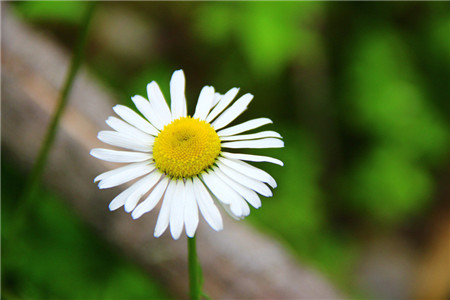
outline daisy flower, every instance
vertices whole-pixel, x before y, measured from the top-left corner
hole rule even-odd
[[[126,106],[117,105],[112,108],[119,117],[109,117],[105,122],[114,130],[98,132],[98,139],[107,144],[126,149],[127,151],[97,148],[91,150],[90,154],[98,159],[127,165],[101,174],[94,179],[100,189],[111,188],[135,180],[135,182],[113,199],[109,206],[111,211],[123,207],[135,219],[155,208],[160,201],[162,202],[154,233],[155,238],[161,236],[169,226],[173,239],[179,239],[184,227],[188,237],[194,237],[199,221],[199,210],[205,220],[215,231],[223,229],[222,217],[217,205],[221,207],[235,219],[241,219],[250,214],[249,204],[257,209],[262,205],[258,194],[268,197],[273,196],[270,187],[275,188],[277,183],[268,173],[245,162],[267,162],[283,165],[280,160],[265,156],[238,153],[233,149],[250,148],[277,148],[285,146],[280,135],[273,131],[263,131],[256,133],[243,133],[273,122],[268,118],[258,118],[232,126],[226,127],[246,110],[254,95],[245,94],[233,103],[239,89],[233,88],[223,95],[216,93],[212,86],[206,86],[201,90],[194,114],[190,117],[187,113],[185,93],[185,78],[182,69],[174,72],[170,82],[171,106],[169,107],[157,83],[153,81],[147,85],[148,100],[136,94],[132,100],[142,116]]]

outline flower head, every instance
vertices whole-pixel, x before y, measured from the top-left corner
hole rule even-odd
[[[256,208],[262,206],[258,194],[268,197],[273,195],[269,187],[276,188],[276,182],[268,173],[243,161],[268,162],[283,165],[280,160],[265,156],[229,152],[224,149],[255,148],[276,148],[284,146],[281,136],[272,130],[248,134],[240,134],[272,122],[266,118],[258,118],[237,125],[226,127],[245,111],[253,96],[247,93],[232,103],[238,92],[238,88],[233,88],[223,95],[216,93],[213,87],[205,86],[201,91],[193,117],[187,115],[185,92],[185,78],[182,69],[174,72],[170,84],[171,105],[170,109],[156,81],[147,85],[148,100],[140,96],[133,96],[132,100],[143,117],[128,107],[117,104],[113,109],[120,118],[110,117],[105,121],[114,131],[100,131],[97,136],[103,143],[129,150],[124,151],[98,148],[91,150],[90,154],[97,158],[107,161],[128,164],[101,174],[94,179],[100,189],[113,187],[135,180],[133,184],[113,199],[109,206],[111,211],[123,207],[135,219],[150,211],[162,200],[162,204],[154,232],[155,237],[162,235],[169,225],[173,239],[179,239],[184,227],[189,238],[194,236],[199,222],[199,210],[208,224],[217,232],[223,228],[221,215],[216,205],[221,205],[234,219],[240,219],[250,214],[249,204]]]

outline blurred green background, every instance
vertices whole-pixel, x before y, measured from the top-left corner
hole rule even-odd
[[[96,7],[86,57],[87,66],[123,103],[131,105],[130,95],[146,95],[145,88],[148,82],[156,80],[167,94],[170,76],[175,69],[183,68],[186,74],[189,111],[193,112],[202,85],[213,85],[221,94],[235,86],[256,96],[242,120],[265,115],[274,121],[273,129],[283,134],[286,148],[263,151],[284,161],[285,166],[260,165],[277,179],[278,185],[273,198],[263,199],[263,206],[244,221],[281,240],[301,262],[317,269],[349,296],[361,298],[408,298],[414,295],[415,270],[424,253],[428,253],[436,216],[449,208],[445,190],[448,178],[448,117],[450,60],[450,6],[447,2],[344,3],[324,2],[103,2]],[[27,229],[26,234],[9,257],[2,260],[2,286],[4,299],[122,299],[165,298],[169,292],[97,238],[52,192],[42,187],[40,191],[40,205],[35,207],[31,216],[39,226]],[[73,48],[87,2],[33,2],[9,3],[15,14],[22,20],[54,38],[69,51]],[[9,162],[7,154],[2,152],[2,227],[4,231],[26,175]],[[61,265],[73,271],[69,276],[60,276]],[[384,281],[394,283],[386,288]]]

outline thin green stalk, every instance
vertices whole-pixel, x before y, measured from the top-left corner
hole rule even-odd
[[[195,235],[192,239],[188,237],[188,262],[189,274],[190,296],[190,300],[200,300],[199,272],[199,265],[197,256],[196,245],[196,240]]]
[[[84,56],[84,52],[87,41],[88,33],[92,18],[96,2],[89,2],[87,5],[86,11],[82,21],[82,27],[79,34],[71,61],[69,69],[65,79],[64,84],[59,97],[56,109],[50,122],[40,149],[27,181],[16,211],[17,212],[13,229],[20,226],[25,217],[28,210],[28,206],[35,193],[45,166],[58,129],[58,125],[68,101],[68,96],[72,87],[75,78]]]

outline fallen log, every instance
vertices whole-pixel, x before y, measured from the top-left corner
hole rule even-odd
[[[117,247],[156,278],[177,298],[185,298],[188,293],[187,253],[185,237],[174,242],[168,233],[157,240],[152,236],[158,209],[137,220],[132,220],[130,215],[120,210],[113,212],[108,211],[108,202],[123,188],[100,191],[92,181],[95,176],[111,168],[110,164],[97,160],[89,155],[89,149],[103,146],[96,138],[97,131],[107,128],[104,119],[113,114],[112,107],[117,101],[83,68],[76,80],[43,176],[43,183],[59,193],[81,217],[108,241]],[[338,293],[328,282],[315,271],[300,264],[280,243],[249,226],[246,221],[236,222],[224,215],[224,230],[218,233],[210,229],[204,222],[200,223],[198,233],[198,251],[205,278],[204,289],[213,299],[238,299],[250,298],[264,299],[339,298]],[[51,115],[69,63],[69,55],[52,40],[20,23],[4,5],[2,11],[2,126],[2,146],[23,169],[30,170],[39,148]]]

